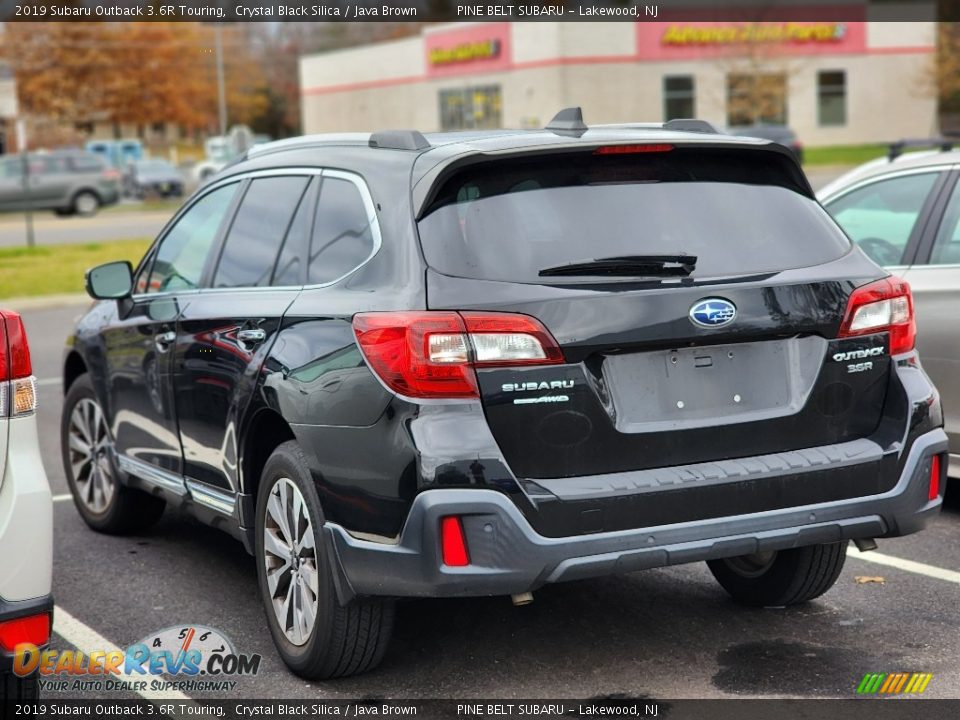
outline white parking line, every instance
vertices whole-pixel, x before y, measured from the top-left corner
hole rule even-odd
[[[62,383],[62,378],[43,378],[41,379],[37,379],[36,382],[37,386],[42,386],[57,385]]]
[[[69,492],[64,494],[52,495],[52,501],[56,503],[57,502],[63,502],[67,501],[72,500],[72,496]]]
[[[884,554],[873,551],[862,553],[851,546],[848,550],[848,556],[858,559],[903,570],[954,583],[960,585],[960,572],[950,570],[918,562]]]
[[[97,651],[102,651],[121,647],[102,636],[58,605],[54,612],[54,632],[89,657],[90,653]],[[139,696],[149,701],[178,700],[190,701],[188,696],[178,691],[163,691],[150,689],[148,682],[147,688],[141,691],[134,691]],[[144,676],[119,675],[117,679],[128,680],[142,680]]]

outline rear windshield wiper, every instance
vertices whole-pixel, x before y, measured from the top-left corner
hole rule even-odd
[[[601,258],[545,268],[538,272],[539,277],[564,276],[623,276],[646,277],[685,277],[690,275],[696,267],[697,256],[680,254],[678,255],[635,255]]]

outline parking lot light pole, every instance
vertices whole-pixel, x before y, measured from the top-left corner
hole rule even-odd
[[[35,238],[33,220],[33,213],[29,206],[30,182],[30,168],[27,150],[27,139],[26,124],[24,118],[19,118],[16,123],[17,141],[17,145],[22,157],[22,177],[25,206],[26,235],[27,247],[31,248],[35,246]]]
[[[227,116],[225,92],[225,84],[223,54],[222,29],[219,24],[214,24],[215,40],[216,67],[218,91],[218,104],[219,132],[221,136],[226,135],[227,121]]]

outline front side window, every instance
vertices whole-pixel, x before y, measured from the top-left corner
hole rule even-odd
[[[825,207],[852,240],[875,262],[883,266],[894,266],[902,264],[908,241],[915,227],[925,202],[938,176],[938,172],[929,172],[884,179],[861,187],[827,203]]]
[[[310,178],[306,176],[259,177],[251,181],[228,232],[213,282],[215,288],[268,286],[283,241]]]
[[[375,216],[364,200],[359,188],[354,182],[341,178],[324,176],[316,213],[308,267],[308,284],[329,283],[346,275],[368,259],[375,249],[374,230]]]
[[[199,287],[206,261],[220,227],[228,213],[239,183],[233,183],[216,189],[202,197],[185,212],[162,240],[154,261],[147,292],[162,292],[194,289]]]
[[[663,78],[664,116],[664,121],[683,118],[696,118],[695,107],[695,99],[694,80],[693,76],[686,75],[684,76],[668,76]]]
[[[842,71],[820,71],[817,75],[818,113],[818,121],[821,126],[842,126],[846,124],[846,73]]]

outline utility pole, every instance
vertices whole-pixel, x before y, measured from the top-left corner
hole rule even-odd
[[[19,118],[16,123],[17,140],[18,150],[20,151],[22,160],[22,178],[25,206],[26,235],[27,247],[31,248],[35,246],[35,240],[33,218],[33,213],[29,206],[30,194],[30,169],[29,160],[27,152],[27,139],[26,124],[24,118]]]
[[[222,26],[218,23],[214,25],[215,41],[216,67],[218,91],[218,108],[220,135],[225,137],[227,126],[227,113],[225,93],[225,85],[223,55]]]

